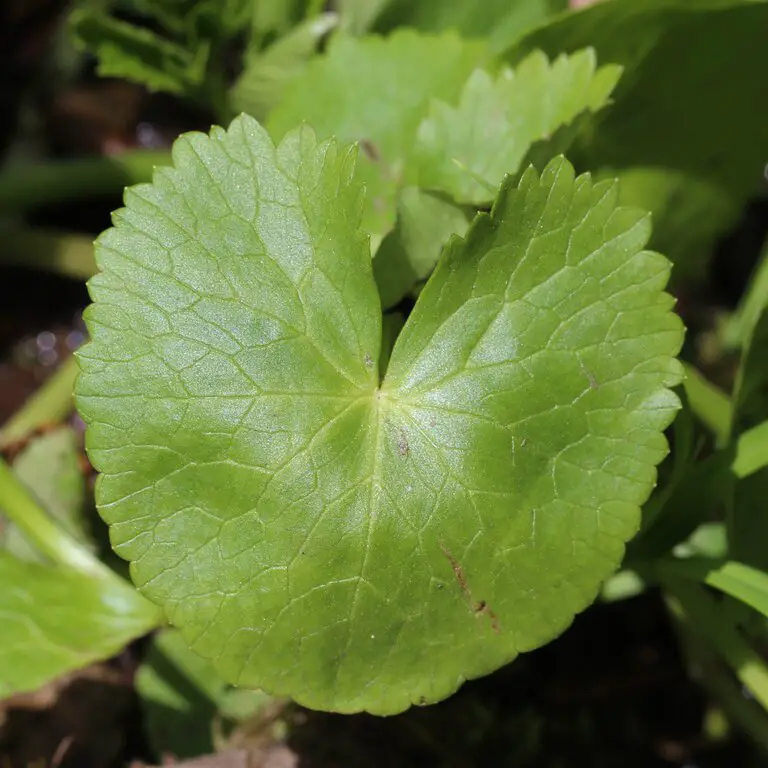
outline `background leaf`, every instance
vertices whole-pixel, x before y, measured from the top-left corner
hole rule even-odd
[[[768,240],[766,240],[759,259],[747,284],[747,288],[736,310],[730,319],[724,334],[726,344],[733,347],[742,348],[749,343],[755,327],[761,316],[768,308]]]
[[[764,421],[758,425],[742,433],[737,442],[737,450],[734,462],[733,469],[737,477],[743,478],[763,468],[768,466],[768,421]]]
[[[655,566],[655,570],[664,578],[689,578],[705,583],[742,602],[768,617],[768,576],[765,572],[734,561],[720,562],[709,559],[696,557],[682,560],[662,560]]]
[[[598,178],[620,178],[620,201],[624,205],[643,208],[652,212],[654,228],[650,243],[653,248],[663,253],[673,261],[672,282],[678,284],[685,282],[700,282],[705,279],[714,242],[737,223],[741,210],[740,201],[719,185],[682,172],[667,168],[632,167],[619,170],[609,168],[599,171]]]
[[[712,253],[715,240],[732,225],[749,196],[757,189],[768,152],[768,111],[753,108],[766,100],[762,83],[753,73],[767,70],[768,52],[762,31],[768,26],[768,4],[762,0],[644,0],[640,2],[598,2],[574,13],[558,16],[527,35],[503,56],[512,65],[539,48],[551,57],[589,46],[596,49],[598,61],[618,63],[625,69],[611,108],[603,113],[594,132],[584,135],[571,155],[579,167],[594,171],[609,167],[608,175],[630,173],[626,202],[652,208],[658,237],[651,244],[681,265],[672,278],[701,277]]]
[[[15,693],[33,690],[62,674],[118,652],[131,640],[148,632],[159,622],[159,610],[144,599],[130,586],[117,579],[104,579],[35,563],[23,562],[4,552],[0,552],[0,639],[0,699]]]
[[[768,363],[765,352],[768,341],[768,311],[763,311],[751,327],[743,329],[747,334],[734,388],[733,403],[732,440],[736,441],[736,460],[733,471],[741,475],[746,469],[737,462],[744,461],[744,440],[754,439],[752,429],[759,428],[768,412]],[[753,456],[748,469],[756,470],[736,482],[730,515],[727,519],[728,540],[731,557],[752,566],[768,570],[768,550],[765,546],[768,536],[768,511],[765,505],[765,499],[768,494],[768,469],[755,469],[760,462]],[[738,451],[740,444],[743,453],[740,458]]]
[[[594,51],[587,49],[568,56],[561,56],[551,64],[542,52],[535,52],[518,64],[515,71],[504,68],[495,79],[483,70],[475,70],[463,90],[457,108],[439,101],[432,101],[429,114],[420,125],[412,163],[414,179],[424,188],[441,190],[460,202],[484,206],[492,200],[505,175],[517,172],[528,151],[535,142],[550,138],[560,127],[571,124],[581,113],[596,111],[606,104],[620,74],[619,67],[608,66],[597,69]]]
[[[508,0],[486,0],[481,4],[468,0],[390,0],[377,20],[376,27],[378,31],[388,32],[402,25],[414,27],[424,32],[438,32],[453,29],[468,37],[487,37],[489,44],[494,51],[500,51],[513,43],[517,38],[555,13],[564,10],[569,6],[567,0],[517,0],[511,4]]]
[[[387,309],[395,305],[406,296],[417,283],[427,278],[436,264],[443,247],[452,234],[464,235],[471,217],[468,210],[438,196],[414,187],[405,187],[399,194],[396,227],[386,235],[376,253],[373,263],[373,269],[383,309]]]
[[[370,31],[377,17],[385,7],[389,4],[392,0],[338,0],[337,4],[341,17],[341,27],[352,34],[360,35]]]
[[[148,90],[190,95],[203,83],[209,52],[208,45],[202,45],[194,52],[175,42],[166,39],[152,31],[101,13],[78,10],[71,15],[70,26],[73,37],[80,47],[92,51],[98,58],[98,72],[100,76],[122,78],[146,86]]]
[[[684,382],[685,392],[692,411],[696,416],[713,434],[720,445],[728,444],[733,418],[733,406],[732,399],[724,392],[705,377],[698,369],[691,365],[685,365],[686,376]]]
[[[274,42],[265,50],[257,49],[249,51],[246,55],[242,72],[230,90],[230,101],[233,112],[245,112],[260,120],[279,104],[287,87],[302,74],[309,60],[316,51],[319,41],[338,24],[337,14],[327,13],[305,21]]]
[[[400,30],[388,38],[368,37],[360,40],[338,34],[331,43],[327,54],[314,61],[289,89],[282,102],[270,116],[267,125],[273,137],[279,139],[289,130],[306,120],[321,137],[335,136],[344,142],[361,142],[363,151],[358,164],[358,177],[367,187],[364,228],[373,234],[382,234],[394,226],[397,189],[402,183],[406,157],[411,150],[420,121],[426,113],[430,99],[439,98],[449,101],[455,98],[470,73],[485,56],[483,44],[464,41],[454,34],[435,36],[420,35],[410,30]]]
[[[685,172],[720,186],[741,198],[758,183],[768,141],[768,112],[753,110],[751,120],[734,120],[732,115],[745,114],[763,98],[762,84],[749,74],[768,67],[768,53],[762,32],[768,23],[768,4],[758,0],[647,0],[637,3],[597,3],[574,14],[563,15],[525,37],[505,55],[512,64],[539,47],[551,56],[587,46],[595,47],[599,61],[619,63],[626,70],[615,96],[615,103],[585,147],[583,160],[593,169],[605,164],[613,167],[658,166]],[[659,126],[664,126],[664,141],[659,140]]]

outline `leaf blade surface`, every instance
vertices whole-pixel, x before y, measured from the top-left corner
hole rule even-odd
[[[446,697],[461,684],[552,638],[596,595],[600,583],[618,563],[667,446],[661,433],[678,406],[668,389],[681,377],[674,359],[683,334],[664,287],[669,266],[661,256],[643,251],[649,224],[639,213],[615,208],[615,184],[594,185],[560,158],[540,177],[533,170],[503,189],[492,216],[480,216],[466,239],[450,243],[396,344],[383,384],[377,379],[381,316],[367,245],[359,230],[361,203],[351,157],[305,129],[289,134],[277,149],[254,120],[240,117],[229,130],[187,136],[174,147],[175,169],[159,171],[152,185],[135,188],[96,248],[102,273],[89,284],[94,302],[87,315],[92,341],[82,352],[77,404],[88,423],[88,451],[101,473],[98,501],[119,554],[131,561],[134,580],[226,680],[292,697],[313,708],[388,713]]]

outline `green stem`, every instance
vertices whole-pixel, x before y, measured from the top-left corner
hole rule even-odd
[[[27,489],[18,479],[6,462],[0,459],[0,507],[10,521],[14,523],[30,543],[34,544],[40,552],[59,565],[75,569],[80,572],[102,577],[111,574],[109,570],[89,551],[57,526],[38,504]]]
[[[47,271],[78,280],[86,280],[96,272],[93,243],[93,238],[85,235],[64,233],[53,231],[38,231],[18,228],[0,230],[0,263],[15,265],[32,269]]]
[[[724,615],[717,602],[701,587],[690,582],[669,580],[665,585],[675,601],[669,604],[675,613],[701,641],[709,645],[731,666],[739,680],[749,689],[756,700],[764,709],[768,710],[768,666],[742,635],[737,627]]]
[[[764,750],[768,750],[768,714],[757,703],[746,698],[736,679],[713,648],[705,645],[695,636],[678,601],[671,597],[667,602],[676,629],[689,661],[689,667],[695,674],[695,666],[699,669],[698,679],[725,711],[726,716],[759,744]]]
[[[717,660],[712,660],[709,664],[702,660],[703,682],[715,698],[719,700],[724,711],[734,722],[764,750],[768,750],[768,719],[765,711],[744,696],[740,688],[724,669],[717,664]]]
[[[79,368],[74,357],[70,357],[62,363],[58,369],[0,429],[0,446],[22,439],[35,429],[45,424],[58,422],[64,419],[73,408],[73,391]]]
[[[42,205],[92,197],[120,194],[125,186],[151,180],[155,166],[170,164],[170,156],[168,152],[137,150],[109,157],[95,157],[38,164],[19,165],[8,168],[0,175],[0,211],[4,213],[22,211]]]

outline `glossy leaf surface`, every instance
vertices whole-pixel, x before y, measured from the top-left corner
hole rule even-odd
[[[354,156],[302,129],[289,133],[277,149],[255,120],[240,117],[227,131],[186,135],[174,145],[174,169],[159,169],[152,185],[135,187],[96,248],[101,273],[89,283],[94,303],[86,315],[93,341],[82,351],[77,405],[88,422],[88,453],[102,474],[97,499],[119,554],[132,561],[132,575],[142,592],[161,605],[195,651],[209,658],[226,680],[283,694],[320,709],[391,713],[448,696],[465,679],[480,676],[556,636],[596,595],[601,583],[618,565],[667,449],[662,433],[679,405],[669,388],[679,382],[682,327],[664,290],[670,264],[644,247],[650,233],[647,215],[616,207],[617,185],[577,177],[563,157],[501,189],[491,215],[479,215],[464,239],[453,239],[402,330],[382,382],[378,374],[381,316],[367,243],[360,230],[361,191],[354,174]]]

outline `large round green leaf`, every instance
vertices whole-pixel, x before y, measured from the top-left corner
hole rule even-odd
[[[664,291],[669,265],[663,257],[642,250],[650,232],[647,215],[616,207],[617,185],[580,176],[560,157],[541,174],[526,171],[518,188],[503,186],[491,215],[480,215],[466,236],[451,242],[396,343],[385,379],[379,382],[380,311],[367,244],[360,232],[361,192],[354,178],[354,156],[304,129],[289,134],[277,149],[254,120],[240,117],[229,130],[183,136],[174,147],[174,168],[159,170],[152,185],[135,187],[96,248],[101,273],[89,283],[94,302],[86,314],[93,341],[80,354],[79,408],[88,423],[88,451],[101,473],[97,500],[118,552],[131,561],[134,581],[227,680],[293,697],[310,707],[390,713],[447,696],[466,679],[483,675],[561,632],[619,563],[667,447],[662,434],[679,404],[668,388],[681,380],[676,360],[683,330]]]

